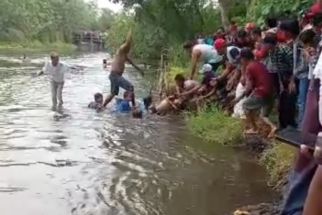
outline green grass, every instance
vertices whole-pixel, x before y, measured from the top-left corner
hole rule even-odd
[[[216,107],[212,107],[202,112],[197,115],[188,115],[188,126],[193,134],[211,142],[225,144],[240,144],[242,139],[242,126],[241,121],[225,115],[223,112]]]
[[[260,160],[260,163],[265,166],[268,172],[269,172],[270,178],[269,182],[273,187],[280,188],[287,179],[288,172],[292,167],[292,163],[293,165],[296,152],[294,148],[290,146],[280,142],[276,142],[274,143],[273,143],[271,148],[267,149],[263,154]]]
[[[29,41],[27,42],[16,43],[10,42],[0,42],[0,54],[20,54],[20,55],[24,54],[43,53],[47,53],[52,51],[56,51],[62,54],[69,54],[75,51],[77,47],[71,44],[61,42],[47,43],[42,43],[38,41]]]

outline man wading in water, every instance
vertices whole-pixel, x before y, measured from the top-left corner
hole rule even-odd
[[[132,84],[122,76],[124,72],[126,62],[130,63],[133,67],[137,69],[142,75],[144,75],[142,70],[132,62],[132,61],[128,56],[129,53],[131,49],[132,43],[132,33],[131,29],[127,36],[125,43],[121,45],[121,46],[114,57],[111,67],[111,71],[109,77],[111,85],[111,90],[110,95],[108,95],[103,105],[103,107],[105,107],[110,103],[113,98],[119,94],[119,89],[120,87],[127,91],[131,93],[132,104],[134,108],[135,107],[135,103],[134,88]]]
[[[54,52],[50,54],[51,62],[47,62],[40,73],[37,74],[40,75],[45,74],[49,75],[50,82],[51,86],[52,102],[52,110],[55,111],[62,111],[63,101],[62,95],[63,91],[64,83],[64,75],[68,69],[68,67],[64,64],[60,62],[58,53]],[[58,110],[57,107],[57,99],[58,101]]]

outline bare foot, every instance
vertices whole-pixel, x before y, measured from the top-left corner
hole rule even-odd
[[[275,137],[276,131],[277,131],[277,127],[273,127],[270,132],[268,136],[266,137],[270,139],[276,138]]]

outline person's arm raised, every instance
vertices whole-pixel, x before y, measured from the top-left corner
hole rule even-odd
[[[132,31],[131,29],[128,33],[126,40],[121,46],[119,50],[119,52],[123,53],[124,54],[128,54],[131,48],[132,44]]]

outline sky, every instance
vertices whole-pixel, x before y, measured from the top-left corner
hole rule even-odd
[[[122,10],[122,6],[119,4],[115,4],[111,2],[108,0],[97,0],[98,6],[100,8],[108,8],[115,12],[118,12]]]

